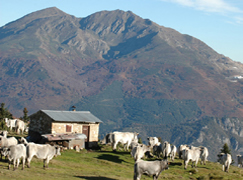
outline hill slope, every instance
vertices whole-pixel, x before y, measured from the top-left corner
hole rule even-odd
[[[12,171],[12,165],[10,170],[7,169],[8,163],[0,161],[1,171],[1,179],[5,180],[12,179],[26,180],[27,179],[35,179],[39,180],[46,179],[56,179],[60,180],[64,179],[101,180],[128,180],[133,179],[134,165],[134,161],[131,156],[129,152],[122,152],[112,153],[110,148],[108,149],[102,149],[102,151],[96,152],[95,151],[91,152],[85,150],[78,153],[73,150],[64,151],[61,156],[54,157],[49,164],[49,168],[45,170],[43,168],[43,161],[39,159],[34,158],[31,162],[31,168],[26,168],[22,171],[20,166],[16,171]],[[188,166],[187,170],[184,170],[181,159],[175,159],[175,161],[170,163],[168,170],[163,171],[160,175],[158,179],[180,179],[184,180],[189,179],[231,179],[238,180],[242,179],[241,169],[237,167],[231,166],[228,173],[222,171],[222,165],[217,163],[209,162],[205,165],[198,164],[198,169],[191,168],[191,162]],[[142,174],[142,179],[150,180],[153,178]]]
[[[235,62],[230,59],[219,54],[200,40],[188,35],[181,34],[175,30],[161,26],[147,19],[143,19],[129,11],[125,12],[120,10],[98,12],[84,18],[77,18],[63,12],[56,8],[48,8],[25,16],[0,28],[0,66],[2,70],[0,74],[0,84],[1,90],[0,101],[5,103],[15,116],[21,116],[23,108],[27,107],[30,115],[40,109],[66,109],[75,104],[78,110],[89,110],[104,122],[101,126],[101,134],[115,130],[139,131],[144,140],[148,136],[159,136],[176,144],[182,143],[210,145],[210,149],[219,149],[226,141],[235,152],[241,152],[241,123],[243,115],[242,106],[243,102],[241,73],[243,69],[242,64]],[[226,122],[225,128],[221,125],[221,121]],[[233,125],[240,125],[240,129]],[[216,141],[213,137],[217,137]]]

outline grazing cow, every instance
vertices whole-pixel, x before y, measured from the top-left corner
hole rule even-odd
[[[112,143],[112,134],[114,133],[110,133],[106,134],[106,136],[101,140],[101,144],[108,144]]]
[[[152,147],[155,145],[159,145],[160,143],[157,137],[150,137],[146,138],[148,139],[148,144]]]
[[[171,152],[171,146],[170,145],[166,140],[163,144],[162,148],[162,152],[165,159],[167,159],[167,158]]]
[[[243,163],[243,156],[241,155],[237,155],[238,167],[242,167]]]
[[[231,163],[232,163],[232,156],[231,155],[227,153],[225,154],[226,153],[222,153],[217,156],[219,157],[218,161],[221,165],[222,164],[223,171],[228,172],[229,172],[229,168]]]
[[[9,161],[8,169],[10,169],[10,165],[13,160],[13,170],[16,170],[18,168],[20,159],[22,158],[22,171],[24,168],[26,156],[26,147],[22,144],[16,144],[18,145],[13,145],[6,148],[3,148],[2,155],[7,156]]]
[[[150,146],[147,146],[143,144],[140,144],[138,145],[132,149],[131,154],[131,155],[134,159],[136,161],[144,157],[144,156],[146,152],[150,152]]]
[[[153,175],[153,179],[156,180],[157,180],[160,174],[163,170],[169,169],[168,165],[169,165],[168,161],[167,160],[163,160],[159,161],[158,160],[154,161],[149,161],[139,160],[135,162],[134,167],[134,180],[140,180],[142,175],[142,174]]]
[[[6,124],[7,127],[10,128],[11,131],[13,127],[14,128],[15,128],[15,124],[17,119],[12,119],[4,118],[4,120]]]
[[[199,160],[201,152],[200,153],[200,149],[193,149],[185,148],[182,152],[182,157],[184,161],[184,168],[187,169],[187,166],[190,160],[192,161],[192,168],[194,164],[194,167],[197,167],[197,164]]]
[[[20,135],[20,131],[21,131],[22,135],[25,129],[25,125],[24,121],[17,119],[15,122],[15,129],[18,135],[19,133]]]
[[[111,136],[112,137],[112,141],[111,141],[113,149],[113,151],[116,151],[117,144],[120,142],[122,144],[124,144],[124,151],[126,148],[128,152],[129,148],[129,147],[132,141],[137,142],[138,142],[138,138],[137,137],[138,133],[134,132],[113,132]]]
[[[207,158],[209,155],[208,149],[205,147],[201,146],[199,147],[201,152],[200,156],[201,160],[201,164],[204,163],[202,164],[206,165]]]
[[[27,165],[30,169],[30,163],[33,157],[34,156],[35,156],[40,159],[43,159],[43,168],[48,167],[49,162],[54,156],[61,155],[60,151],[60,147],[56,146],[52,146],[48,144],[41,145],[43,144],[28,143],[27,147]]]
[[[159,159],[160,157],[160,156],[162,153],[162,144],[160,143],[158,143],[154,145],[153,148],[153,154],[156,155]]]
[[[173,162],[176,155],[177,149],[175,145],[172,145],[171,147],[171,151],[170,158]]]

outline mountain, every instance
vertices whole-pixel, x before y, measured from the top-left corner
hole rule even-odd
[[[56,8],[52,7],[29,14],[0,28],[0,81],[1,92],[0,101],[5,103],[14,116],[22,116],[24,107],[32,114],[40,109],[67,110],[74,104],[78,110],[89,110],[104,122],[100,127],[101,135],[114,130],[125,131],[138,131],[145,142],[147,136],[158,136],[177,145],[184,143],[209,146],[212,151],[211,158],[215,160],[215,155],[223,145],[223,143],[228,143],[234,153],[243,152],[242,132],[243,102],[243,83],[242,76],[243,65],[219,54],[203,42],[189,35],[182,34],[173,29],[161,26],[147,19],[143,19],[130,11],[125,12],[120,10],[97,12],[85,18],[76,18]]]

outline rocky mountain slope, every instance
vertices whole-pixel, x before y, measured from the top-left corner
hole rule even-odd
[[[124,130],[139,131],[144,140],[147,136],[159,136],[176,144],[183,143],[211,145],[211,149],[219,149],[225,141],[237,152],[241,151],[243,144],[240,139],[242,135],[241,130],[243,96],[242,75],[243,65],[219,54],[200,40],[188,35],[181,34],[175,30],[161,26],[147,19],[143,19],[129,11],[125,12],[120,10],[98,12],[84,18],[77,18],[65,13],[55,7],[34,12],[23,17],[0,28],[0,86],[1,90],[0,102],[4,102],[15,116],[22,116],[23,107],[27,107],[30,114],[42,109],[56,109],[67,110],[71,105],[76,105],[78,110],[89,110],[104,122],[101,126],[101,134],[115,130]],[[223,123],[229,117],[230,124],[240,123],[231,128]],[[218,136],[211,134],[218,132]]]

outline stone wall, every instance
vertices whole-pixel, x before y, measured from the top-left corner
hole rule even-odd
[[[51,120],[52,122],[51,118],[50,118],[42,112],[40,111],[37,112],[37,113],[31,116],[30,121],[29,127],[29,131],[32,131],[37,132],[41,134],[50,134],[51,132]]]

